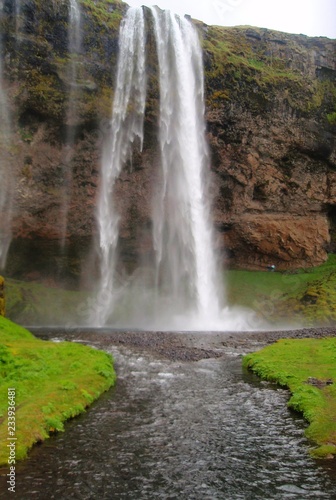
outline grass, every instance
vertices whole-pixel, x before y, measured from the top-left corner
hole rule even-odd
[[[336,255],[332,253],[323,265],[316,267],[287,272],[275,272],[236,270],[229,270],[224,273],[224,280],[227,293],[227,300],[229,305],[246,307],[254,310],[259,318],[273,325],[283,324],[301,327],[320,326],[332,326],[336,324]],[[94,298],[87,292],[72,291],[48,287],[36,283],[5,279],[6,312],[7,316],[14,321],[27,325],[66,325],[71,326],[85,324],[95,303]],[[131,297],[125,301],[126,310],[131,302]]]
[[[14,387],[16,408],[15,416],[16,460],[25,458],[29,449],[37,442],[44,440],[54,431],[64,431],[64,421],[83,412],[85,408],[113,385],[116,379],[111,357],[106,353],[83,345],[66,342],[56,343],[39,340],[25,329],[0,316],[0,444],[0,465],[8,462],[8,449],[5,445],[8,437],[8,389]]]
[[[251,308],[262,318],[272,323],[288,323],[303,326],[313,326],[332,325],[336,324],[336,255],[332,254],[323,265],[308,269],[300,269],[294,272],[287,272],[233,271],[226,271],[225,278],[228,300],[231,305],[235,304]]]
[[[317,445],[311,451],[312,456],[319,458],[330,457],[336,455],[336,338],[319,339],[281,340],[255,353],[245,356],[243,360],[244,367],[251,370],[263,379],[277,383],[289,389],[292,395],[288,404],[289,408],[301,413],[309,423],[309,427],[305,430],[305,435]]]
[[[87,295],[85,292],[81,292],[49,287],[33,282],[27,282],[10,279],[6,279],[5,284],[6,310],[6,316],[20,324],[31,325],[41,324],[46,325],[60,324],[64,325],[69,324],[81,324],[81,321],[85,315],[85,311]]]

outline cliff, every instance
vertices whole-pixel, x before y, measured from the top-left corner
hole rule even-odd
[[[313,38],[248,27],[228,28],[212,27],[196,22],[204,48],[207,129],[211,161],[211,182],[209,188],[212,197],[217,247],[228,266],[251,268],[274,264],[283,269],[317,265],[325,260],[327,251],[336,251],[336,156],[335,152],[336,100],[335,79],[336,75],[335,42],[326,38]],[[99,178],[101,146],[109,127],[118,45],[118,28],[127,4],[118,1],[104,0],[96,3],[91,0],[81,0],[81,48],[77,54],[69,54],[69,4],[65,1],[21,0],[19,17],[15,12],[15,1],[5,0],[1,20],[4,78],[12,119],[12,134],[6,175],[15,176],[12,219],[13,237],[6,271],[8,275],[53,282],[67,278],[70,284],[77,284],[83,261],[93,263],[92,251],[96,229],[94,210]],[[151,253],[151,187],[156,180],[158,95],[154,38],[149,30],[147,44],[154,47],[148,61],[149,83],[144,152],[140,156],[136,150],[131,161],[116,184],[117,203],[121,216],[121,249],[127,270],[131,270],[136,261]]]
[[[303,35],[293,35],[249,27],[231,28],[205,27],[205,55],[209,134],[214,171],[219,179],[215,205],[217,227],[222,231],[230,259],[242,266],[264,264],[271,261],[280,268],[308,266],[323,262],[326,251],[335,251],[336,157],[335,153],[336,107],[336,62],[335,41],[324,38],[310,38]]]

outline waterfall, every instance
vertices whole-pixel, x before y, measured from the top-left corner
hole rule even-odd
[[[81,15],[80,8],[76,0],[70,0],[70,8],[69,15],[70,19],[69,28],[69,47],[70,53],[78,53],[80,49],[81,43],[81,36],[80,32],[81,20]]]
[[[212,234],[205,188],[206,182],[206,171],[209,167],[205,133],[202,54],[196,30],[188,20],[178,18],[170,12],[164,12],[152,7],[159,66],[160,100],[159,135],[162,170],[161,180],[153,202],[153,245],[155,253],[156,296],[157,304],[164,303],[158,309],[166,307],[170,314],[194,316],[196,321],[218,316],[220,311],[219,302],[221,291],[216,278],[216,259],[213,251]],[[116,254],[118,239],[119,216],[114,205],[113,196],[114,184],[130,154],[130,147],[137,137],[143,143],[143,127],[146,91],[144,18],[142,8],[130,8],[123,22],[120,34],[120,49],[110,137],[103,153],[100,190],[97,214],[100,239],[100,281],[93,311],[90,320],[92,324],[104,325],[110,318],[121,290],[116,283]]]
[[[159,93],[158,141],[160,158],[152,199],[152,235],[153,259],[145,260],[128,279],[120,279],[117,255],[120,217],[116,207],[115,184],[126,162],[131,158],[133,143],[137,140],[142,151],[146,92],[145,22],[142,8],[130,8],[121,25],[117,74],[110,131],[103,152],[100,188],[97,206],[97,220],[99,236],[99,257],[100,279],[93,301],[88,305],[89,323],[96,326],[113,325],[123,327],[138,327],[155,329],[206,330],[249,329],[249,319],[245,311],[229,309],[222,306],[224,295],[221,269],[218,265],[214,249],[208,190],[210,169],[206,136],[202,53],[196,28],[186,19],[181,19],[169,12],[153,7],[151,11],[157,49]]]
[[[219,310],[220,287],[216,277],[216,261],[213,249],[212,235],[206,189],[206,171],[209,167],[208,150],[205,138],[204,99],[203,98],[203,69],[202,54],[196,30],[187,19],[178,18],[169,11],[160,11],[153,7],[152,11],[154,22],[159,64],[160,94],[160,113],[159,134],[162,168],[162,183],[161,190],[154,206],[154,245],[156,253],[157,278],[171,295],[175,310],[182,309],[194,313],[198,319],[218,316]]]
[[[23,0],[15,0],[15,29],[16,39],[16,43],[18,43],[19,33],[19,32],[21,28],[21,20],[22,22],[21,15],[21,6],[22,8],[21,1]]]
[[[2,39],[0,39],[0,113],[1,117],[0,122],[0,270],[5,267],[7,255],[11,239],[11,225],[13,197],[13,174],[10,167],[11,126],[11,121],[10,112],[4,78],[4,50],[2,44]]]
[[[113,201],[114,184],[124,165],[131,153],[131,146],[137,139],[142,150],[143,136],[143,126],[146,96],[145,45],[145,22],[142,8],[129,8],[121,26],[119,41],[119,54],[111,123],[111,132],[105,144],[102,161],[100,189],[97,211],[97,217],[99,232],[100,260],[100,279],[95,304],[90,320],[92,324],[101,326],[105,325],[114,308],[117,294],[116,277],[116,253],[119,230],[119,217]]]
[[[78,56],[81,50],[81,44],[82,40],[81,33],[81,12],[77,0],[70,0],[69,8],[68,39],[68,50],[70,57],[67,69],[67,80],[69,87],[67,114],[67,124],[63,162],[64,164],[64,189],[61,210],[62,215],[61,234],[61,246],[64,247],[66,238],[68,220],[69,204],[71,199],[73,176],[72,172],[73,168],[73,163],[76,123],[76,101],[78,69]]]

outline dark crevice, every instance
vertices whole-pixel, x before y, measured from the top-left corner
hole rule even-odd
[[[327,214],[329,222],[330,242],[328,245],[327,250],[330,253],[336,253],[336,204],[331,204],[326,206]]]

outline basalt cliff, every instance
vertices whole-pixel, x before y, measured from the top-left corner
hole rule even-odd
[[[334,40],[287,34],[253,27],[224,28],[207,26],[195,20],[203,44],[204,56],[206,112],[211,178],[208,188],[212,201],[216,246],[226,266],[263,269],[272,263],[282,270],[322,264],[328,252],[336,252],[336,60]],[[113,0],[81,0],[80,50],[75,54],[69,52],[69,1],[42,2],[38,0],[4,0],[1,16],[3,83],[11,118],[11,137],[1,152],[7,163],[0,176],[10,176],[14,184],[11,206],[12,241],[4,273],[10,276],[53,282],[71,276],[70,283],[77,283],[85,262],[94,269],[95,209],[99,185],[102,144],[109,130],[118,47],[118,29],[127,5]],[[120,244],[127,272],[132,270],[134,263],[151,252],[151,187],[155,184],[159,159],[157,128],[159,94],[155,43],[148,11],[148,87],[144,148],[141,155],[135,145],[133,155],[116,184],[116,203],[121,216]]]

